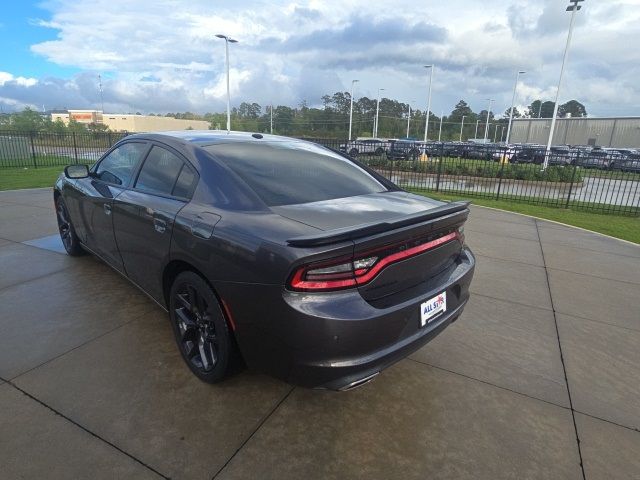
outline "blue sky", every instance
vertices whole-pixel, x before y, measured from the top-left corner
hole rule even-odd
[[[56,76],[69,76],[78,73],[79,69],[69,66],[62,66],[46,61],[43,57],[32,52],[29,46],[48,40],[54,40],[58,34],[56,30],[36,25],[38,20],[49,17],[49,12],[40,6],[43,2],[24,0],[18,1],[7,1],[2,8],[2,17],[0,21],[0,44],[3,45],[2,61],[0,69],[11,72],[17,76],[33,77]]]
[[[99,106],[98,73],[103,76],[105,109],[112,112],[222,111],[225,106],[224,44],[212,35],[223,32],[241,40],[231,47],[231,79],[232,103],[249,102],[297,105],[304,100],[310,105],[320,105],[322,95],[349,90],[352,79],[359,79],[355,96],[375,97],[378,88],[384,88],[386,96],[426,109],[426,64],[435,64],[432,109],[436,114],[449,112],[460,98],[466,100],[476,112],[485,107],[487,98],[494,98],[498,115],[509,106],[516,70],[526,70],[518,86],[517,105],[524,106],[536,99],[553,100],[569,18],[564,0],[421,0],[380,0],[372,10],[370,0],[237,0],[233,2],[202,0],[48,0],[44,2],[5,1],[0,27],[3,54],[0,58],[0,106],[5,112],[31,106],[51,108],[95,108]],[[640,45],[640,0],[586,0],[577,20],[561,102],[574,98],[584,103],[592,116],[640,115]]]

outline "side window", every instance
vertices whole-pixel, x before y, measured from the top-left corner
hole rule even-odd
[[[103,181],[117,185],[127,185],[139,160],[146,150],[148,144],[129,142],[118,147],[108,154],[98,165],[95,171],[95,176]]]
[[[136,189],[147,192],[167,195],[171,195],[179,175],[183,167],[184,163],[181,159],[171,152],[161,147],[153,146],[143,165],[135,185]]]
[[[182,169],[179,175],[176,183],[173,190],[172,195],[179,197],[188,198],[190,197],[192,190],[197,179],[195,172],[189,167],[185,164]]]

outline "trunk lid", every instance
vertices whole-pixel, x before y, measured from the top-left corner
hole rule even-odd
[[[363,298],[373,305],[380,308],[401,302],[415,294],[415,289],[424,290],[425,282],[437,283],[437,277],[444,272],[456,267],[463,243],[458,233],[466,220],[469,212],[466,203],[443,203],[403,192],[389,192],[299,205],[272,208],[275,212],[323,230],[319,233],[288,240],[289,245],[296,247],[319,247],[349,240],[353,242],[353,258],[354,272],[358,271],[358,264],[372,265],[369,271],[372,275],[359,277],[364,280],[357,287]]]

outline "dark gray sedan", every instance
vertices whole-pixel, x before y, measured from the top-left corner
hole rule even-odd
[[[469,213],[466,203],[445,204],[406,192],[358,162],[316,144],[288,138],[256,134],[192,131],[130,135],[112,147],[91,169],[83,165],[68,166],[55,184],[54,196],[60,233],[68,254],[93,253],[126,277],[169,312],[177,344],[188,367],[203,381],[218,382],[241,363],[299,385],[343,390],[365,383],[386,367],[420,348],[459,316],[467,301],[475,262],[464,242],[463,226]]]

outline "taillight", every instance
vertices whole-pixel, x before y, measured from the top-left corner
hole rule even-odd
[[[392,264],[420,254],[454,240],[464,243],[464,236],[461,230],[456,230],[434,238],[415,239],[407,243],[389,245],[361,255],[354,259],[343,257],[329,261],[313,263],[299,267],[290,278],[289,287],[294,290],[301,291],[329,291],[346,289],[366,284],[372,280],[386,267]]]

